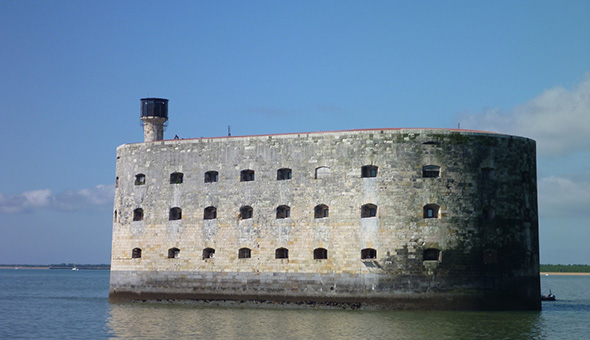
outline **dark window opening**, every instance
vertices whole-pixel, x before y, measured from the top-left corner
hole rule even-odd
[[[280,205],[282,206],[277,207],[276,212],[276,218],[278,219],[282,219],[289,218],[290,216],[290,207],[285,205]]]
[[[114,211],[114,215],[113,222],[117,223],[115,222],[119,221],[117,219],[118,215],[117,210]]]
[[[485,180],[493,180],[495,176],[495,169],[493,168],[487,167],[481,169],[482,177]]]
[[[377,254],[375,249],[371,248],[366,248],[361,250],[361,259],[375,259],[377,258]]]
[[[142,249],[140,248],[134,248],[132,251],[132,258],[141,258],[142,256]]]
[[[439,261],[440,251],[441,250],[433,248],[429,248],[424,250],[423,251],[423,261]]]
[[[119,177],[116,177],[115,188],[118,188],[119,184]]]
[[[424,145],[427,145],[436,146],[440,144],[439,142],[432,141],[429,141],[421,143]]]
[[[133,221],[142,221],[144,217],[143,209],[139,208],[138,208],[134,210],[133,215]]]
[[[329,167],[323,166],[315,169],[315,179],[319,179],[329,177],[331,171]]]
[[[216,207],[211,206],[204,209],[204,220],[209,220],[218,218],[217,217],[217,212]]]
[[[179,258],[179,256],[180,250],[177,248],[170,248],[168,251],[168,258]]]
[[[183,183],[183,173],[177,172],[170,174],[170,184],[179,184]]]
[[[181,208],[177,207],[173,207],[175,208],[171,208],[169,214],[169,220],[180,220],[182,217],[182,212]]]
[[[145,179],[146,179],[144,174],[137,174],[135,177],[135,185],[144,185],[145,183]]]
[[[327,259],[327,249],[323,248],[315,248],[313,252],[314,259]]]
[[[373,165],[366,165],[368,166],[363,166],[361,169],[361,177],[366,178],[373,177],[377,177],[377,173],[378,167]]]
[[[205,248],[204,250],[203,248],[202,257],[204,259],[211,259],[215,257],[215,249],[211,248]]]
[[[438,205],[434,204],[427,204],[429,205],[425,205],[423,209],[423,218],[438,218],[439,216],[439,212],[440,208]]]
[[[244,206],[240,208],[240,218],[243,219],[251,219],[253,216],[253,208],[249,206]]]
[[[275,252],[275,258],[278,259],[288,259],[288,249],[286,248],[277,248]]]
[[[292,170],[287,168],[283,168],[278,170],[277,171],[277,180],[288,180],[292,178]]]
[[[327,205],[319,204],[321,205],[317,205],[314,209],[314,218],[318,219],[319,218],[325,218],[329,216],[329,209]]]
[[[366,204],[361,207],[361,218],[363,218],[376,217],[377,213],[377,206],[373,204]]]
[[[483,210],[483,219],[486,220],[493,220],[495,217],[495,208],[491,206],[486,206]]]
[[[247,248],[240,248],[238,252],[238,258],[243,259],[251,258],[251,249]]]
[[[254,181],[255,177],[254,174],[255,174],[254,170],[249,170],[242,170],[240,174],[240,181],[244,182],[249,181]]]
[[[436,178],[440,177],[440,166],[434,165],[427,165],[423,166],[423,177],[426,178]]]
[[[216,171],[209,171],[205,173],[204,180],[205,183],[209,183],[218,182],[218,172]]]

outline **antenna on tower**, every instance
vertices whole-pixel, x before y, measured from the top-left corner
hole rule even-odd
[[[231,128],[229,124],[228,127],[228,137],[231,136]]]

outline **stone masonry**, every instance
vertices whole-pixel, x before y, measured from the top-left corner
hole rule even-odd
[[[346,131],[171,140],[121,145],[117,154],[110,292],[110,301],[164,299],[210,301],[274,302],[320,306],[348,306],[399,309],[540,309],[539,265],[535,141],[526,138],[466,130],[430,129],[375,129]]]

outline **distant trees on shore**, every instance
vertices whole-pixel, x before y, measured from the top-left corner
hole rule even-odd
[[[581,273],[590,273],[590,265],[574,264],[567,265],[559,264],[540,264],[540,272],[558,272]]]

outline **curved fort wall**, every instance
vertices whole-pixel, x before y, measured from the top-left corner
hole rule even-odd
[[[535,141],[526,138],[461,130],[421,129],[375,129],[331,132],[160,141],[122,145],[117,150],[117,182],[115,195],[110,292],[110,301],[139,299],[245,300],[326,304],[338,303],[389,308],[464,309],[540,309]]]

